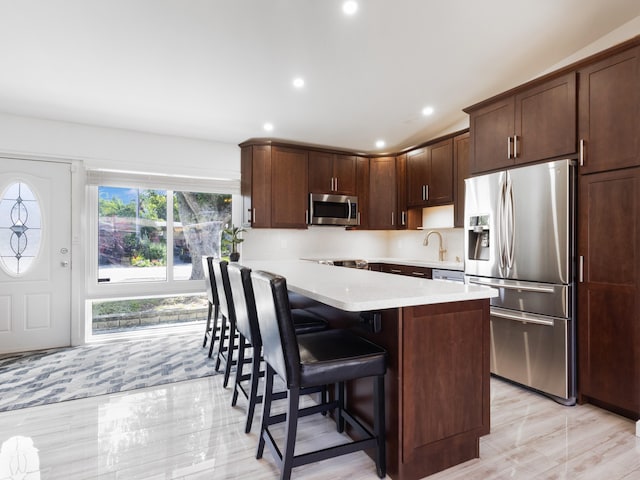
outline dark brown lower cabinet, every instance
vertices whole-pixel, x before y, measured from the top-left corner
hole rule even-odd
[[[582,264],[582,278],[578,285],[578,378],[579,401],[592,403],[636,420],[640,417],[640,167],[580,176],[579,183],[579,235],[578,244],[579,260]]]
[[[385,379],[385,392],[387,463],[388,476],[395,480],[417,480],[479,456],[479,438],[490,432],[489,349],[489,300],[470,301],[398,308],[381,311],[381,331],[375,332],[357,328],[357,333],[384,347],[387,351],[388,368]],[[373,408],[370,379],[360,379],[348,385],[347,401],[358,417],[371,425]]]

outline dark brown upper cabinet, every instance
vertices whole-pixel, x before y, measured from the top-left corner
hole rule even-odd
[[[316,193],[351,195],[356,195],[357,189],[356,181],[357,157],[350,155],[346,155],[317,151],[309,151],[309,193]]]
[[[469,158],[470,136],[468,132],[454,137],[454,227],[464,227],[465,184],[464,180],[469,176]]]
[[[579,105],[580,173],[584,174],[640,165],[640,47],[636,47],[600,61],[579,70]]]
[[[407,229],[408,225],[408,216],[409,218],[407,195],[407,177],[406,164],[407,158],[406,154],[401,154],[396,157],[396,171],[397,179],[396,177],[397,189],[397,212],[396,214],[398,219],[397,226],[398,229]]]
[[[369,185],[369,229],[395,229],[397,226],[397,193],[396,166],[395,157],[375,157],[369,159],[369,171],[370,178]]]
[[[280,147],[272,147],[272,198],[271,223],[273,228],[307,228],[308,216],[308,152],[305,150]]]
[[[571,72],[527,88],[517,93],[490,101],[465,109],[470,115],[471,149],[471,174],[507,168],[516,164],[522,164],[576,153],[576,125],[577,105],[576,72]]]
[[[448,139],[406,153],[407,201],[408,207],[423,207],[447,204],[453,202],[453,139]]]
[[[308,202],[307,178],[308,174],[308,154],[306,150],[267,145],[242,145],[241,154],[241,192],[243,199],[243,224],[256,228],[307,228]]]

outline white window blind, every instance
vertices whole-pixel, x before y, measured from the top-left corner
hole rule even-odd
[[[87,184],[97,186],[130,187],[138,187],[152,189],[228,194],[240,195],[240,179],[233,179],[211,178],[158,174],[104,170],[88,170],[87,175]]]

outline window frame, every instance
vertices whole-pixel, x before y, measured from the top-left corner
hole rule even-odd
[[[156,189],[166,191],[168,205],[172,205],[174,191],[183,191],[225,194],[232,194],[232,223],[239,225],[241,221],[241,208],[240,181],[228,179],[202,178],[162,175],[144,174],[117,171],[95,170],[87,172],[87,236],[88,240],[86,270],[86,300],[90,302],[97,300],[111,300],[141,297],[153,297],[190,294],[204,292],[203,280],[175,280],[173,265],[173,208],[167,208],[167,230],[166,234],[167,250],[167,276],[165,281],[128,282],[116,283],[98,282],[98,227],[99,223],[98,204],[98,186]],[[87,317],[91,317],[91,309],[87,308]],[[88,318],[88,331],[91,332],[90,318]]]

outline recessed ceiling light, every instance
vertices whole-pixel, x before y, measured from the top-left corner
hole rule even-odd
[[[264,124],[263,127],[265,131],[272,131],[274,128],[273,124],[268,122]]]
[[[343,3],[343,12],[347,15],[352,15],[356,13],[358,9],[358,4],[356,1],[350,0]]]
[[[293,85],[294,87],[299,89],[303,87],[305,83],[304,79],[300,77],[296,77],[293,81]]]
[[[428,106],[423,108],[422,113],[424,116],[428,116],[434,113],[434,108],[430,106]]]
[[[378,148],[381,148],[385,146],[385,141],[383,140],[378,140],[375,142],[375,146]]]

